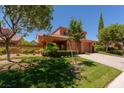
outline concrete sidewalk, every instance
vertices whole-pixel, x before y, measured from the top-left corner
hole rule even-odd
[[[124,62],[124,58],[113,56],[106,55],[102,54],[94,53],[92,54],[83,54],[79,55],[80,57],[88,59],[102,64],[113,67],[122,71],[123,71],[122,73],[109,84],[108,84],[107,88],[124,88]]]
[[[109,84],[108,84],[107,88],[124,88],[124,73],[123,71],[120,75]]]

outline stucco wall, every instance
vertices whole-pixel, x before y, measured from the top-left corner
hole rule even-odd
[[[89,53],[93,52],[93,44],[94,46],[93,42],[85,40],[78,42],[77,42],[73,40],[69,41],[67,41],[67,50],[75,50],[79,52],[80,53],[82,53],[91,52]]]
[[[90,41],[84,40],[82,41],[81,42],[81,51],[82,53],[91,52],[89,53],[93,52],[93,47],[94,43]]]
[[[74,50],[80,53],[80,51],[81,49],[80,50],[81,46],[80,44],[82,43],[78,42],[77,42],[73,40],[69,40],[68,42],[67,40],[67,50]]]
[[[93,41],[84,39],[79,42],[77,42],[73,40],[68,40],[67,41],[65,40],[64,43],[62,44],[62,41],[60,41],[61,42],[61,45],[63,45],[66,47],[65,49],[67,49],[67,50],[75,50],[78,51],[79,53],[93,52],[93,45],[94,45]],[[38,41],[39,41],[39,43],[44,45],[47,40],[50,42],[50,41],[53,42],[53,41],[50,40],[53,40],[54,38],[53,37],[48,39],[48,38],[46,38],[42,36],[42,37],[39,36]],[[59,42],[59,39],[57,39],[58,41],[57,42]],[[66,44],[64,44],[66,42]],[[58,34],[58,33],[55,33]],[[44,38],[44,39],[43,38]],[[55,43],[55,42],[54,43]],[[59,43],[58,44],[59,44]]]

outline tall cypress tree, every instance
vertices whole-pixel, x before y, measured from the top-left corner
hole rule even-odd
[[[98,38],[99,40],[99,35],[100,31],[104,28],[104,24],[102,14],[101,12],[100,16],[98,29]]]

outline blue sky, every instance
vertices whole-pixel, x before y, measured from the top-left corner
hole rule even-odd
[[[83,30],[87,32],[87,39],[96,40],[97,40],[97,33],[99,18],[101,11],[103,15],[104,25],[107,26],[114,23],[120,23],[124,24],[124,6],[90,6],[92,5],[88,6],[82,5],[83,6],[76,5],[72,6],[74,5],[68,5],[70,6],[62,5],[64,6],[57,5],[59,6],[54,6],[53,18],[52,23],[52,27],[53,25],[52,31],[53,31],[59,27],[60,26],[68,27],[69,25],[70,18],[72,17],[76,19],[81,19],[83,24]],[[42,33],[42,31],[38,32],[34,31],[34,32],[29,34],[29,36],[25,38],[25,39],[29,41],[37,39],[36,38],[36,34],[38,33]]]

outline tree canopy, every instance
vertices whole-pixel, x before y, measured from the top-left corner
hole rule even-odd
[[[33,5],[27,6],[21,5],[23,6],[17,5],[3,5],[5,6],[0,6],[0,10],[2,17],[0,24],[0,36],[5,42],[6,47],[7,55],[8,60],[10,60],[9,48],[9,44],[11,39],[14,35],[18,33],[24,35],[24,36],[28,34],[28,33],[33,31],[33,30],[37,31],[46,30],[50,30],[52,26],[51,27],[52,14],[53,10],[52,6],[42,5],[43,6],[37,5],[38,6]],[[2,31],[2,29],[3,25],[4,27],[10,29],[6,32],[10,32],[9,33],[8,35],[5,35]]]
[[[5,27],[10,28],[8,29],[12,29],[10,30],[14,32],[19,32],[21,33],[30,31],[38,29],[36,30],[44,30],[42,29],[50,30],[51,26],[52,13],[53,11],[52,6],[18,6],[20,5],[16,6],[12,6],[12,5],[10,6],[0,6],[0,11],[2,12],[3,18],[2,20],[5,25]]]
[[[111,43],[120,42],[123,44],[124,47],[124,24],[111,24],[111,25],[101,30],[99,36],[100,41],[101,41],[107,44]]]
[[[100,15],[98,28],[98,40],[100,38],[99,35],[100,31],[104,28],[104,23],[102,15],[102,12]]]
[[[124,36],[124,25],[122,24],[111,24],[111,25],[103,29],[100,33],[100,40],[105,41],[117,42],[121,42],[123,40]]]
[[[83,38],[82,31],[83,31],[82,28],[82,24],[81,20],[77,21],[79,20],[71,19],[70,21],[69,30],[69,34],[73,39],[78,41],[79,40]]]
[[[33,40],[30,42],[24,39],[21,39],[19,43],[18,42],[19,47],[20,45],[29,46],[33,46],[37,45],[36,41],[34,40]]]
[[[110,32],[109,34],[108,28],[104,28],[99,34],[99,40],[103,42],[107,42],[110,41],[111,36],[110,38]]]

